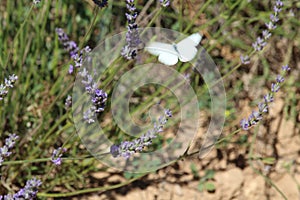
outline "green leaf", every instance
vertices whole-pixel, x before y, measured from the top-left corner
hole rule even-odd
[[[130,179],[135,175],[133,173],[125,172],[123,174],[126,179]]]
[[[205,175],[205,177],[208,179],[210,179],[214,178],[214,174],[215,174],[214,170],[206,170]]]
[[[199,178],[199,174],[195,164],[193,162],[190,166],[190,168],[194,177],[197,178]]]
[[[215,190],[215,185],[211,182],[206,182],[205,185],[205,189],[210,192],[214,192]]]
[[[268,164],[274,164],[276,159],[273,157],[265,157],[267,158],[263,158],[262,161],[263,163]]]
[[[197,189],[201,192],[204,191],[205,187],[203,183],[200,181],[199,181]]]

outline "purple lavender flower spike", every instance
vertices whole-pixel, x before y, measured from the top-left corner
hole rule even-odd
[[[65,148],[59,147],[58,149],[54,149],[53,153],[52,154],[51,160],[56,166],[61,165],[62,161],[61,156],[62,158],[63,153],[67,151],[67,149]]]
[[[1,163],[5,160],[2,158],[10,156],[13,153],[9,151],[11,150],[9,149],[12,149],[15,145],[16,140],[20,137],[19,136],[15,134],[10,134],[8,138],[5,139],[5,143],[3,147],[0,148],[0,166],[3,164]]]
[[[8,80],[6,77],[4,83],[5,84],[0,84],[0,101],[4,99],[4,98],[8,93],[8,88],[13,88],[15,83],[18,78],[16,75],[12,74],[13,75],[9,75]]]
[[[136,23],[136,19],[138,15],[136,11],[136,8],[133,0],[126,0],[126,4],[127,10],[130,12],[125,14],[128,22],[128,27],[127,25],[128,30],[126,34],[126,45],[122,48],[121,53],[122,56],[127,59],[130,60],[135,58],[137,54],[138,47],[141,42],[140,38],[139,37],[138,27]]]
[[[90,124],[95,122],[95,114],[99,113],[104,111],[104,108],[106,104],[107,98],[107,94],[102,90],[98,89],[98,85],[93,79],[93,77],[85,67],[77,73],[82,79],[81,83],[84,85],[85,90],[90,97],[92,102],[92,106],[83,113],[83,117],[84,121]],[[70,74],[74,72],[74,68],[82,68],[83,61],[84,59],[88,60],[91,58],[86,55],[92,50],[89,46],[87,46],[80,50],[77,45],[75,41],[70,41],[66,33],[60,28],[55,28],[58,35],[59,40],[63,43],[64,48],[70,53],[70,56],[74,62],[75,65],[70,65],[69,70]],[[101,3],[107,3],[107,1],[96,1]]]
[[[148,146],[152,144],[152,140],[157,137],[157,134],[163,131],[163,127],[166,123],[169,117],[172,117],[172,112],[168,109],[167,108],[164,112],[164,116],[159,117],[158,124],[154,123],[154,128],[150,130],[149,130],[144,134],[138,138],[132,141],[122,141],[119,145],[113,144],[110,148],[110,153],[111,153],[113,157],[123,157],[126,159],[130,158],[130,156],[137,152],[141,152],[144,148],[144,147]]]
[[[21,189],[15,194],[14,193],[13,198],[14,200],[25,199],[29,199],[27,200],[35,199],[38,191],[38,187],[40,187],[42,183],[39,179],[33,178],[35,179],[28,180],[26,183],[25,187]],[[5,200],[5,195],[4,198]]]
[[[283,79],[282,75],[277,75],[276,82],[277,83],[272,83],[271,88],[271,92],[265,95],[264,98],[264,102],[259,103],[258,106],[258,111],[253,111],[251,115],[248,117],[248,121],[247,119],[242,119],[240,123],[240,125],[243,130],[247,130],[252,126],[258,123],[263,118],[262,114],[268,112],[268,107],[269,109],[268,103],[273,102],[274,100],[274,93],[278,92],[280,88],[280,85],[283,81],[284,83],[284,77]],[[283,74],[290,69],[288,65],[284,65],[286,66],[282,66]]]

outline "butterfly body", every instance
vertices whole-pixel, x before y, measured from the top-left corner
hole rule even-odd
[[[151,54],[157,56],[158,56],[159,63],[160,62],[166,65],[174,65],[178,62],[178,58],[181,62],[188,62],[192,60],[196,55],[197,54],[197,50],[196,46],[201,42],[202,37],[199,33],[195,33],[177,43],[170,44],[166,43],[156,42],[152,42],[145,47],[145,50],[149,52]]]

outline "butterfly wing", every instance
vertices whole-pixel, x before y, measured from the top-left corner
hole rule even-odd
[[[161,53],[158,58],[159,62],[160,62],[166,65],[175,65],[178,61],[178,57],[177,53],[176,55],[169,53]]]
[[[152,42],[146,46],[145,49],[148,52],[153,55],[158,56],[158,61],[166,65],[173,65],[177,63],[178,61],[178,54],[173,45],[165,43],[157,42]]]
[[[179,54],[179,57],[180,61],[184,62],[188,62],[192,60],[196,55],[198,50],[197,49],[196,47],[200,42],[202,38],[202,37],[199,33],[195,33],[184,39],[175,45]]]

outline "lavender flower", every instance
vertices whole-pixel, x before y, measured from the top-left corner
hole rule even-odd
[[[0,84],[0,101],[4,99],[4,98],[7,94],[8,92],[8,88],[13,88],[15,83],[18,78],[15,74],[11,74],[13,75],[9,75],[8,80],[6,77],[4,83],[5,84]]]
[[[265,102],[268,103],[275,101],[274,100],[273,93],[269,93],[265,95],[264,98]]]
[[[108,1],[109,0],[93,0],[94,3],[101,8],[105,7],[106,5],[107,7]]]
[[[163,116],[159,117],[158,122],[158,126],[155,122],[153,128],[154,129],[149,130],[144,134],[138,138],[132,141],[122,141],[119,145],[115,145],[115,144],[110,147],[110,153],[111,153],[113,157],[117,157],[121,156],[127,159],[132,155],[137,152],[141,152],[144,148],[144,147],[148,146],[152,144],[152,140],[157,137],[157,134],[163,131],[163,128],[169,118],[172,117],[172,112],[168,109],[166,109]]]
[[[68,95],[65,101],[65,108],[68,109],[71,107],[72,103],[72,97],[69,95]]]
[[[3,196],[4,200],[24,200],[26,199],[31,200],[36,198],[36,195],[38,191],[38,187],[41,186],[42,182],[38,179],[34,178],[35,179],[28,180],[26,183],[25,187],[19,190],[16,194],[12,195],[8,194]]]
[[[168,7],[170,4],[170,0],[160,0],[160,4],[164,7]]]
[[[101,112],[104,111],[107,99],[107,93],[102,90],[98,89],[98,85],[93,79],[93,77],[86,68],[83,68],[82,70],[78,72],[78,74],[82,79],[81,83],[85,86],[85,90],[90,97],[92,102],[92,106],[85,111],[83,115],[83,119],[88,123],[92,123],[96,121],[94,119],[96,115],[96,114]],[[74,65],[70,65],[69,70],[70,74],[74,72],[74,67],[77,68],[82,68],[82,65],[84,58],[91,51],[90,47],[87,46],[81,50],[80,51],[75,41],[70,41],[66,33],[60,28],[56,28],[56,31],[58,35],[59,40],[63,43],[64,48],[70,53],[70,57],[74,60]],[[70,102],[66,102],[66,107],[68,103],[72,103]],[[108,1],[100,1],[104,3]],[[87,59],[89,58],[88,56]]]
[[[270,38],[271,34],[269,31],[276,29],[276,24],[279,20],[278,16],[282,9],[283,5],[283,3],[279,0],[277,0],[273,9],[274,13],[270,15],[270,21],[266,23],[265,24],[267,28],[267,30],[263,30],[262,35],[263,33],[263,39],[260,37],[258,37],[254,43],[252,45],[255,51],[261,51],[266,44],[266,41]]]
[[[127,27],[128,29],[126,35],[126,45],[122,48],[121,53],[121,55],[125,58],[129,60],[135,58],[137,54],[138,47],[141,42],[140,38],[139,37],[138,27],[136,23],[136,19],[138,15],[136,11],[136,8],[134,4],[134,0],[126,0],[126,6],[128,11],[129,12],[125,14],[128,22],[128,26]]]
[[[83,117],[84,121],[89,124],[94,123],[95,121],[95,119],[94,119],[96,116],[94,112],[93,112],[91,108],[88,108],[85,112],[84,110]]]
[[[272,83],[271,86],[271,91],[274,92],[278,92],[280,88],[278,81],[277,83]]]
[[[271,92],[265,95],[264,97],[264,101],[259,103],[258,106],[258,111],[253,111],[251,115],[247,118],[249,119],[242,119],[240,123],[240,125],[243,130],[247,130],[257,123],[262,120],[263,117],[262,114],[268,112],[269,105],[268,107],[268,105],[269,103],[274,101],[274,93],[278,92],[280,88],[280,84],[282,84],[284,80],[283,76],[290,69],[288,66],[289,65],[286,65],[282,67],[282,73],[283,75],[277,75],[276,82],[271,84]]]
[[[286,72],[290,70],[289,66],[287,65],[283,66],[282,65],[282,70]]]
[[[250,63],[250,59],[248,55],[245,56],[241,55],[240,57],[241,63],[246,65]]]
[[[52,154],[51,160],[56,166],[61,165],[62,161],[61,158],[64,152],[68,151],[67,150],[66,148],[59,147],[58,149],[54,149],[54,150]]]
[[[262,33],[265,40],[268,40],[271,36],[272,34],[268,31],[270,30],[263,30],[263,32]]]
[[[266,47],[266,43],[265,40],[260,37],[259,36],[253,44],[252,43],[253,48],[257,51],[261,51],[262,50],[265,45]]]
[[[5,144],[4,146],[0,148],[0,166],[3,164],[1,163],[5,160],[2,158],[10,156],[12,152],[10,152],[10,148],[11,149],[14,147],[16,140],[20,137],[15,134],[10,134],[8,138],[5,139]]]
[[[69,52],[70,56],[74,62],[75,64],[75,68],[80,68],[82,65],[82,63],[86,54],[88,54],[91,50],[89,46],[87,46],[81,50],[79,50],[79,48],[76,43],[76,42],[69,40],[69,38],[65,32],[60,28],[56,28],[56,33],[57,31],[59,41],[63,44],[64,48]],[[74,66],[71,64],[69,67],[69,74],[72,74],[74,71]]]
[[[107,97],[108,97],[106,92],[100,89],[98,89],[98,85],[94,82],[92,75],[91,76],[86,68],[82,68],[84,69],[77,74],[81,77],[82,77],[83,80],[81,81],[85,87],[85,90],[90,97],[92,104],[92,106],[85,111],[83,117],[84,121],[85,121],[90,124],[90,123],[94,123],[96,121],[94,119],[98,113],[103,112],[106,105]]]

